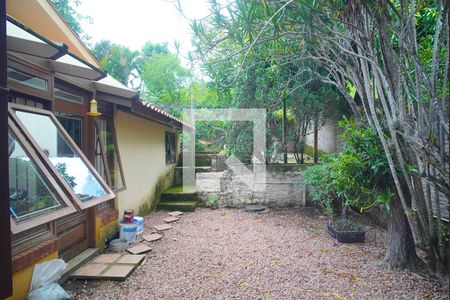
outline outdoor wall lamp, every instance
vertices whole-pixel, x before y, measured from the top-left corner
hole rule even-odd
[[[90,111],[86,114],[89,116],[93,117],[97,117],[102,115],[102,113],[98,112],[98,104],[96,100],[95,101],[96,96],[96,92],[94,89],[93,98],[90,102]]]

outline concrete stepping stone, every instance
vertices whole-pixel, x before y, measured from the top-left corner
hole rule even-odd
[[[179,220],[179,218],[172,216],[170,217],[168,217],[162,220],[165,221],[166,223],[170,223],[175,222]]]
[[[112,263],[120,257],[122,255],[119,253],[115,254],[102,254],[97,257],[92,261],[95,263]]]
[[[183,214],[183,212],[179,211],[175,211],[167,213],[171,216],[175,217],[179,216]]]
[[[265,206],[257,204],[250,204],[252,205],[247,205],[245,208],[246,211],[251,212],[259,212],[263,211],[267,209],[267,206]]]
[[[146,253],[152,250],[153,249],[144,244],[140,244],[140,245],[135,246],[128,249],[126,250],[132,254],[141,254]]]
[[[83,266],[72,274],[70,278],[84,279],[107,280],[124,280],[142,263],[145,258],[145,255],[136,255],[128,254],[124,255],[118,254],[100,254],[97,258]]]
[[[172,228],[172,226],[168,224],[159,224],[161,225],[156,225],[152,227],[158,231],[162,231],[167,230]]]
[[[159,240],[163,237],[162,235],[157,233],[153,233],[153,234],[144,235],[143,238],[145,240],[149,242],[151,242]]]

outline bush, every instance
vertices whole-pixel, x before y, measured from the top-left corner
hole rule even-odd
[[[357,207],[365,210],[377,205],[389,210],[389,204],[393,194],[390,190],[394,190],[387,160],[380,142],[376,133],[370,126],[359,126],[354,122],[345,118],[338,123],[343,130],[341,138],[344,143],[343,150],[336,156],[324,156],[319,165],[312,166],[305,171],[302,183],[310,190],[311,200],[324,208],[325,214],[332,215],[333,202],[342,201],[344,208]]]
[[[331,155],[327,155],[322,157],[321,163],[316,165],[311,166],[306,169],[303,176],[302,183],[305,187],[309,189],[309,196],[312,201],[317,204],[323,208],[325,214],[331,217],[333,214],[333,206],[333,202],[338,200],[335,187],[332,183],[332,178],[331,176],[334,169],[334,162],[337,158]]]

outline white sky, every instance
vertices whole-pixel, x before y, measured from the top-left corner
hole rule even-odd
[[[82,0],[80,6],[76,7],[77,11],[82,15],[90,16],[93,20],[92,24],[82,21],[82,29],[92,38],[90,42],[94,43],[103,39],[109,40],[114,43],[123,45],[135,50],[140,50],[147,40],[153,43],[159,43],[168,42],[170,50],[174,51],[173,45],[175,40],[181,43],[181,49],[182,55],[186,55],[187,51],[191,50],[191,36],[189,22],[178,11],[175,5],[177,1],[169,0]],[[209,5],[207,0],[180,0],[184,13],[188,18],[197,19],[204,17],[209,13]]]

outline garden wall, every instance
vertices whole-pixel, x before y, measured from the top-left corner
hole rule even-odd
[[[266,167],[266,176],[265,191],[258,191],[254,192],[253,188],[249,187],[229,169],[222,172],[201,173],[197,174],[197,190],[199,193],[199,198],[205,206],[209,198],[214,194],[218,195],[218,207],[243,207],[249,204],[262,204],[271,207],[305,206],[306,202],[306,195],[304,189],[299,185],[299,181],[302,175],[303,166],[297,165],[270,165]],[[264,183],[256,181],[255,187]]]

